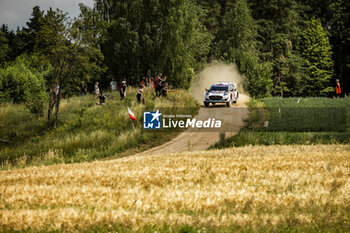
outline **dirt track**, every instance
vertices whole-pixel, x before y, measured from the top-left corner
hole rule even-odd
[[[224,105],[218,105],[212,106],[212,105],[208,108],[201,107],[198,114],[195,118],[203,120],[208,118],[213,117],[218,120],[223,120],[223,132],[209,132],[198,129],[195,131],[186,131],[182,133],[176,137],[172,140],[162,145],[148,150],[141,153],[140,155],[162,154],[169,153],[204,150],[216,143],[219,139],[221,133],[225,133],[225,136],[232,136],[237,133],[243,125],[243,120],[248,116],[248,110],[245,103],[250,100],[248,96],[241,94],[240,98],[237,104],[231,106],[231,108],[228,108]]]

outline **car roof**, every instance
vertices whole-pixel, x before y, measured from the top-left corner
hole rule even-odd
[[[221,84],[230,85],[234,85],[235,83],[234,82],[224,81],[220,81],[216,83],[216,85]]]

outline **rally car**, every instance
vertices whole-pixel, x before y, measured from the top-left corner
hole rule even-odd
[[[204,105],[205,107],[209,107],[210,102],[214,105],[217,103],[226,103],[227,106],[230,107],[232,103],[236,103],[238,99],[239,95],[236,84],[232,82],[220,82],[211,86],[210,90],[206,89],[204,96]]]

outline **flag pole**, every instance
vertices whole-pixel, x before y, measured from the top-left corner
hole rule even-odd
[[[132,120],[130,119],[131,124],[133,129],[134,129],[134,132],[136,132],[136,130]]]

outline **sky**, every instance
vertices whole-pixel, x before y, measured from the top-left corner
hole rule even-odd
[[[31,18],[32,9],[35,5],[39,5],[41,9],[46,11],[51,7],[54,9],[58,8],[64,12],[68,12],[70,17],[72,18],[79,15],[79,8],[78,4],[82,3],[90,7],[93,7],[93,0],[0,0],[0,25],[7,24],[10,29],[16,30],[17,26],[21,27],[26,26],[26,22]]]

